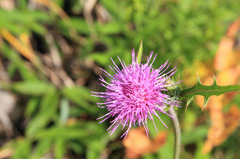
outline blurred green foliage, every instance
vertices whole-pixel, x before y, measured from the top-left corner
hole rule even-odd
[[[143,40],[143,61],[151,50],[159,53],[154,65],[157,67],[168,59],[178,67],[178,74],[181,75],[185,68],[190,67],[195,59],[205,61],[213,59],[219,40],[226,30],[229,24],[239,16],[240,3],[235,0],[226,1],[222,0],[199,1],[189,0],[176,1],[172,0],[165,0],[161,1],[153,0],[114,1],[106,0],[98,0],[91,11],[88,3],[91,0],[58,0],[48,1],[47,5],[37,0],[17,0],[10,10],[3,6],[0,10],[0,60],[9,80],[0,79],[0,89],[10,91],[18,97],[17,107],[23,107],[23,112],[15,124],[14,133],[11,139],[7,139],[1,145],[3,149],[13,149],[12,159],[37,159],[48,154],[53,158],[60,159],[65,157],[72,158],[81,158],[94,159],[106,156],[110,158],[122,158],[124,150],[119,138],[120,130],[110,136],[107,132],[108,122],[98,124],[96,118],[104,114],[104,110],[98,108],[96,104],[98,100],[90,95],[90,90],[99,90],[97,77],[101,73],[97,67],[107,68],[111,62],[110,57],[117,61],[117,55],[127,63],[130,63],[132,47],[137,49],[141,40]],[[185,114],[183,109],[178,113],[183,119],[183,130],[182,143],[184,147],[181,158],[211,158],[214,153],[205,155],[201,154],[201,149],[209,127],[207,123],[196,128],[193,123],[200,114],[200,109],[192,109]],[[144,159],[161,158],[165,159],[172,158],[173,148],[173,133],[170,125],[167,143],[155,154],[149,154],[143,157]],[[36,64],[32,56],[25,56],[19,48],[15,47],[3,32],[4,30],[15,36],[25,48],[29,49],[38,62]],[[21,39],[24,34],[30,39],[31,47],[27,46]],[[226,157],[233,156],[238,152],[227,150]],[[188,151],[189,144],[195,144],[194,150]],[[227,143],[218,149],[223,151],[228,148]],[[150,123],[150,128],[152,136],[156,135]],[[170,119],[164,116],[163,120],[170,124]],[[159,130],[166,129],[159,126]]]

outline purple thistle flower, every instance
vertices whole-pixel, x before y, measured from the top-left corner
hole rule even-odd
[[[152,65],[155,60],[157,53],[150,64],[150,61],[154,52],[151,52],[146,64],[140,64],[136,62],[135,52],[133,49],[132,54],[132,64],[126,66],[125,62],[118,58],[122,66],[122,69],[119,68],[111,58],[114,65],[113,67],[109,66],[109,67],[114,73],[113,75],[102,69],[101,70],[105,73],[104,75],[108,78],[110,78],[110,84],[101,76],[100,77],[101,85],[106,88],[106,92],[91,92],[97,97],[103,98],[103,103],[96,103],[101,108],[106,108],[108,111],[108,113],[97,119],[103,119],[100,124],[109,118],[114,118],[111,122],[111,126],[107,129],[111,134],[117,129],[120,124],[123,128],[127,127],[126,131],[121,137],[125,136],[126,137],[131,127],[138,125],[144,127],[148,136],[149,130],[147,124],[147,119],[151,119],[157,132],[157,128],[154,121],[153,116],[155,116],[167,127],[164,123],[159,116],[162,113],[169,115],[171,117],[164,109],[165,109],[167,105],[174,106],[178,106],[179,102],[172,98],[168,95],[163,92],[167,91],[167,87],[177,84],[178,83],[170,84],[165,83],[176,71],[176,67],[175,67],[167,73],[166,71],[169,67],[168,61],[157,69],[153,69]]]

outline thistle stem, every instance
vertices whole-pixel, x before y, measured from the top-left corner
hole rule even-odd
[[[168,111],[169,114],[173,117],[172,120],[173,125],[174,129],[175,140],[174,143],[174,159],[179,159],[180,155],[181,143],[181,133],[179,121],[177,117],[176,113],[172,105]]]

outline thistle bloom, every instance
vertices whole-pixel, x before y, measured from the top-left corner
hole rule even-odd
[[[151,63],[150,62],[153,56],[153,52],[151,52],[146,64],[141,64],[137,63],[137,59],[135,56],[135,52],[133,49],[132,54],[132,64],[126,66],[125,62],[118,58],[122,66],[122,69],[119,68],[111,58],[114,65],[113,67],[109,66],[109,68],[113,71],[113,75],[102,69],[101,69],[106,77],[111,79],[109,84],[101,75],[100,77],[101,85],[106,88],[106,92],[91,92],[97,97],[103,98],[102,103],[96,103],[101,108],[106,108],[108,111],[108,113],[97,119],[103,119],[100,124],[109,118],[112,118],[111,125],[108,130],[111,134],[117,129],[120,124],[123,128],[127,127],[126,132],[122,136],[126,137],[131,127],[138,125],[144,127],[148,136],[149,130],[147,124],[148,117],[152,121],[157,132],[157,129],[153,118],[153,114],[155,116],[167,127],[161,119],[159,115],[162,113],[169,115],[171,117],[164,109],[165,109],[167,105],[174,106],[179,106],[177,101],[166,94],[164,92],[168,90],[167,87],[177,84],[167,84],[166,82],[176,71],[176,66],[168,72],[166,72],[170,65],[167,61],[157,69],[153,69],[152,63],[155,61],[157,53],[154,57]]]

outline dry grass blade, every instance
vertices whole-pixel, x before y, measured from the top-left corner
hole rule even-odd
[[[33,50],[32,50],[29,48],[25,46],[13,35],[7,30],[3,28],[1,28],[0,31],[0,35],[7,41],[20,53],[26,58],[32,62],[33,64],[37,64],[37,59],[35,55],[34,54]]]
[[[64,10],[57,5],[57,4],[50,0],[35,0],[36,2],[49,8],[52,10],[63,19],[68,19],[68,15],[64,12]]]

